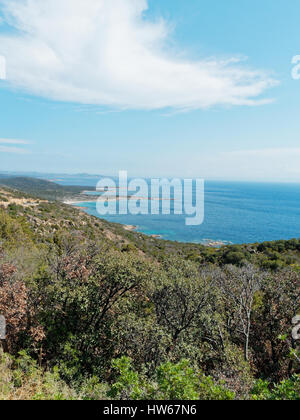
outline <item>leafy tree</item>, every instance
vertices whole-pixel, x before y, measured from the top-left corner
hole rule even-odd
[[[212,293],[212,288],[208,278],[204,276],[200,276],[196,266],[191,263],[176,265],[172,259],[172,265],[168,265],[166,278],[161,280],[160,284],[155,285],[151,298],[155,305],[156,316],[159,324],[167,328],[171,335],[173,344],[175,346],[180,335],[187,330],[198,328],[198,334],[200,333],[199,328],[200,319],[202,315],[207,314],[210,310],[210,304],[213,298]]]

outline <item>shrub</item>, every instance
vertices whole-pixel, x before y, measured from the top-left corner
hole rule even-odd
[[[138,400],[140,399],[159,400],[232,400],[235,398],[235,394],[227,389],[221,384],[215,384],[212,378],[204,375],[200,372],[192,368],[189,361],[184,359],[176,364],[169,362],[160,365],[156,370],[152,378],[148,379],[144,374],[140,374],[133,370],[131,366],[131,359],[124,356],[122,358],[113,361],[113,367],[119,371],[119,375],[115,383],[113,383],[108,394],[110,397],[120,399],[129,399]]]
[[[300,400],[300,375],[295,375],[289,379],[283,380],[279,384],[271,385],[268,381],[258,380],[255,384],[251,392],[252,398],[255,400]]]
[[[23,350],[16,359],[6,354],[0,352],[0,400],[65,400],[76,399],[76,393],[71,389],[60,379],[56,369],[51,372],[45,372],[38,366],[36,362],[27,355]]]

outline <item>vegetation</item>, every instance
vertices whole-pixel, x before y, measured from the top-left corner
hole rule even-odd
[[[296,341],[292,337],[293,319],[300,311],[300,240],[295,240],[236,246],[225,246],[218,249],[194,244],[181,244],[161,240],[125,230],[122,226],[109,223],[56,201],[36,201],[18,205],[13,199],[33,197],[4,186],[0,193],[5,199],[0,214],[0,312],[7,320],[7,335],[0,358],[0,399],[249,399],[256,400],[299,399],[299,358]]]
[[[57,200],[71,199],[69,198],[80,199],[80,194],[85,190],[94,190],[90,187],[76,186],[63,186],[53,182],[41,179],[25,177],[0,177],[0,185],[14,189],[14,193],[20,196],[24,196],[24,193],[31,194],[29,195],[54,201]],[[18,194],[17,190],[21,191],[23,192]]]

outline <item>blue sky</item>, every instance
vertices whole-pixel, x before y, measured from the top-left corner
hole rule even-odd
[[[299,20],[300,16],[300,0],[188,0],[116,0],[112,10],[110,0],[33,0],[29,8],[23,0],[0,0],[2,23],[0,27],[0,54],[6,58],[7,81],[0,81],[0,170],[115,174],[120,170],[127,170],[131,176],[189,176],[213,179],[269,181],[300,181],[300,81],[291,77],[292,57],[300,54]]]

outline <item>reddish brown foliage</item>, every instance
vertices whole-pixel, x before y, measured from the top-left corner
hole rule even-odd
[[[28,334],[30,335],[34,342],[40,342],[44,337],[44,335],[42,327],[34,322],[35,315],[28,298],[28,291],[25,283],[17,278],[17,271],[15,267],[9,264],[0,264],[0,314],[5,317],[7,329],[6,344],[7,350],[11,352],[17,350],[18,341],[21,333],[28,330]]]

